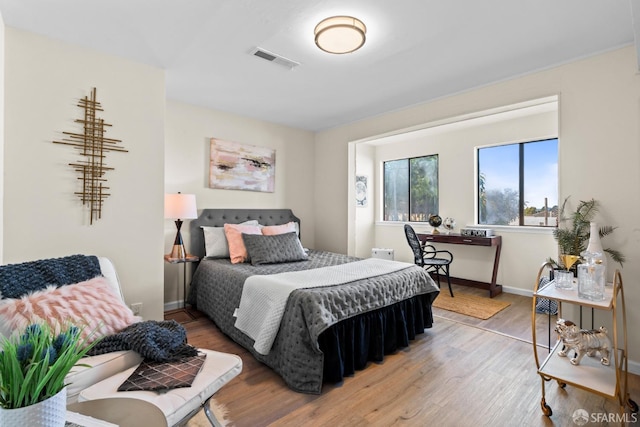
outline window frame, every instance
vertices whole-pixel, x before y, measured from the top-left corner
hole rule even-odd
[[[412,160],[424,158],[435,158],[436,200],[437,210],[439,210],[439,195],[440,173],[440,163],[439,154],[435,153],[436,154],[431,154],[394,159],[383,160],[381,163],[382,177],[382,222],[407,222],[416,223],[427,222],[429,213],[424,213],[425,217],[424,220],[416,220],[412,219],[413,213],[411,210],[412,204],[412,197],[411,193],[412,183],[411,179],[412,171]],[[392,162],[402,161],[402,160],[406,161],[408,174],[407,181],[407,219],[387,219],[386,204],[386,178],[385,163]],[[431,212],[434,214],[438,214],[438,212]]]
[[[559,137],[555,136],[532,139],[518,142],[501,143],[485,146],[475,148],[476,169],[475,178],[476,182],[475,189],[476,199],[475,203],[476,207],[475,218],[476,224],[480,226],[513,228],[530,227],[540,229],[551,229],[557,227],[554,220],[554,224],[542,225],[537,225],[525,224],[525,148],[526,144],[532,144],[555,140],[558,148],[560,142]],[[518,151],[518,224],[511,225],[507,224],[496,224],[482,223],[480,218],[481,212],[481,198],[482,194],[480,190],[480,150],[498,147],[508,146],[510,145],[518,145]],[[559,165],[558,153],[556,153],[556,164]],[[560,200],[556,200],[555,206],[558,206]],[[556,182],[556,187],[559,182],[559,176]]]

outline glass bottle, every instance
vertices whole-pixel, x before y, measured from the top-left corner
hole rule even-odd
[[[578,297],[594,301],[600,301],[604,300],[605,279],[604,274],[605,268],[602,264],[598,262],[602,256],[602,252],[593,252],[585,251],[580,254],[586,261],[578,266]]]

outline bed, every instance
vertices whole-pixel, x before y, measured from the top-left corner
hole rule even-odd
[[[276,226],[293,223],[299,228],[300,220],[288,209],[205,209],[190,225],[190,253],[201,257],[193,275],[188,302],[212,319],[222,332],[251,352],[256,359],[267,365],[280,375],[291,389],[299,392],[320,394],[324,382],[336,383],[364,368],[370,361],[381,362],[384,356],[404,347],[426,328],[432,327],[433,319],[431,305],[440,290],[425,270],[409,263],[392,272],[333,286],[321,286],[294,290],[288,295],[277,333],[267,354],[253,346],[258,342],[236,327],[236,310],[240,305],[245,280],[275,274],[308,274],[304,271],[325,267],[329,269],[348,268],[358,265],[359,258],[328,252],[308,250],[308,259],[302,261],[255,265],[248,263],[232,264],[229,258],[206,258],[205,239],[202,227],[222,227],[226,224],[239,224],[256,219],[262,226]]]

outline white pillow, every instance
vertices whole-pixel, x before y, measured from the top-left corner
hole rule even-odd
[[[273,235],[282,234],[290,232],[296,232],[296,235],[299,236],[299,223],[293,221],[285,224],[268,226],[260,225],[263,235]]]
[[[212,258],[230,258],[229,248],[224,229],[224,227],[220,227],[200,226],[203,230],[205,243],[205,257]],[[241,225],[251,225],[258,226],[258,221],[256,220],[251,220],[241,223]]]

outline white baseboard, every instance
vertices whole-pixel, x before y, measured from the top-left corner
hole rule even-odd
[[[630,360],[628,362],[628,372],[636,375],[640,375],[640,363]]]
[[[515,294],[528,297],[532,297],[534,291],[530,290],[526,290],[518,288],[503,286],[502,289],[503,292],[508,293]]]
[[[164,310],[165,312],[168,311],[182,308],[183,306],[183,301],[181,300],[177,300],[179,301],[175,301],[169,302],[164,304]]]

